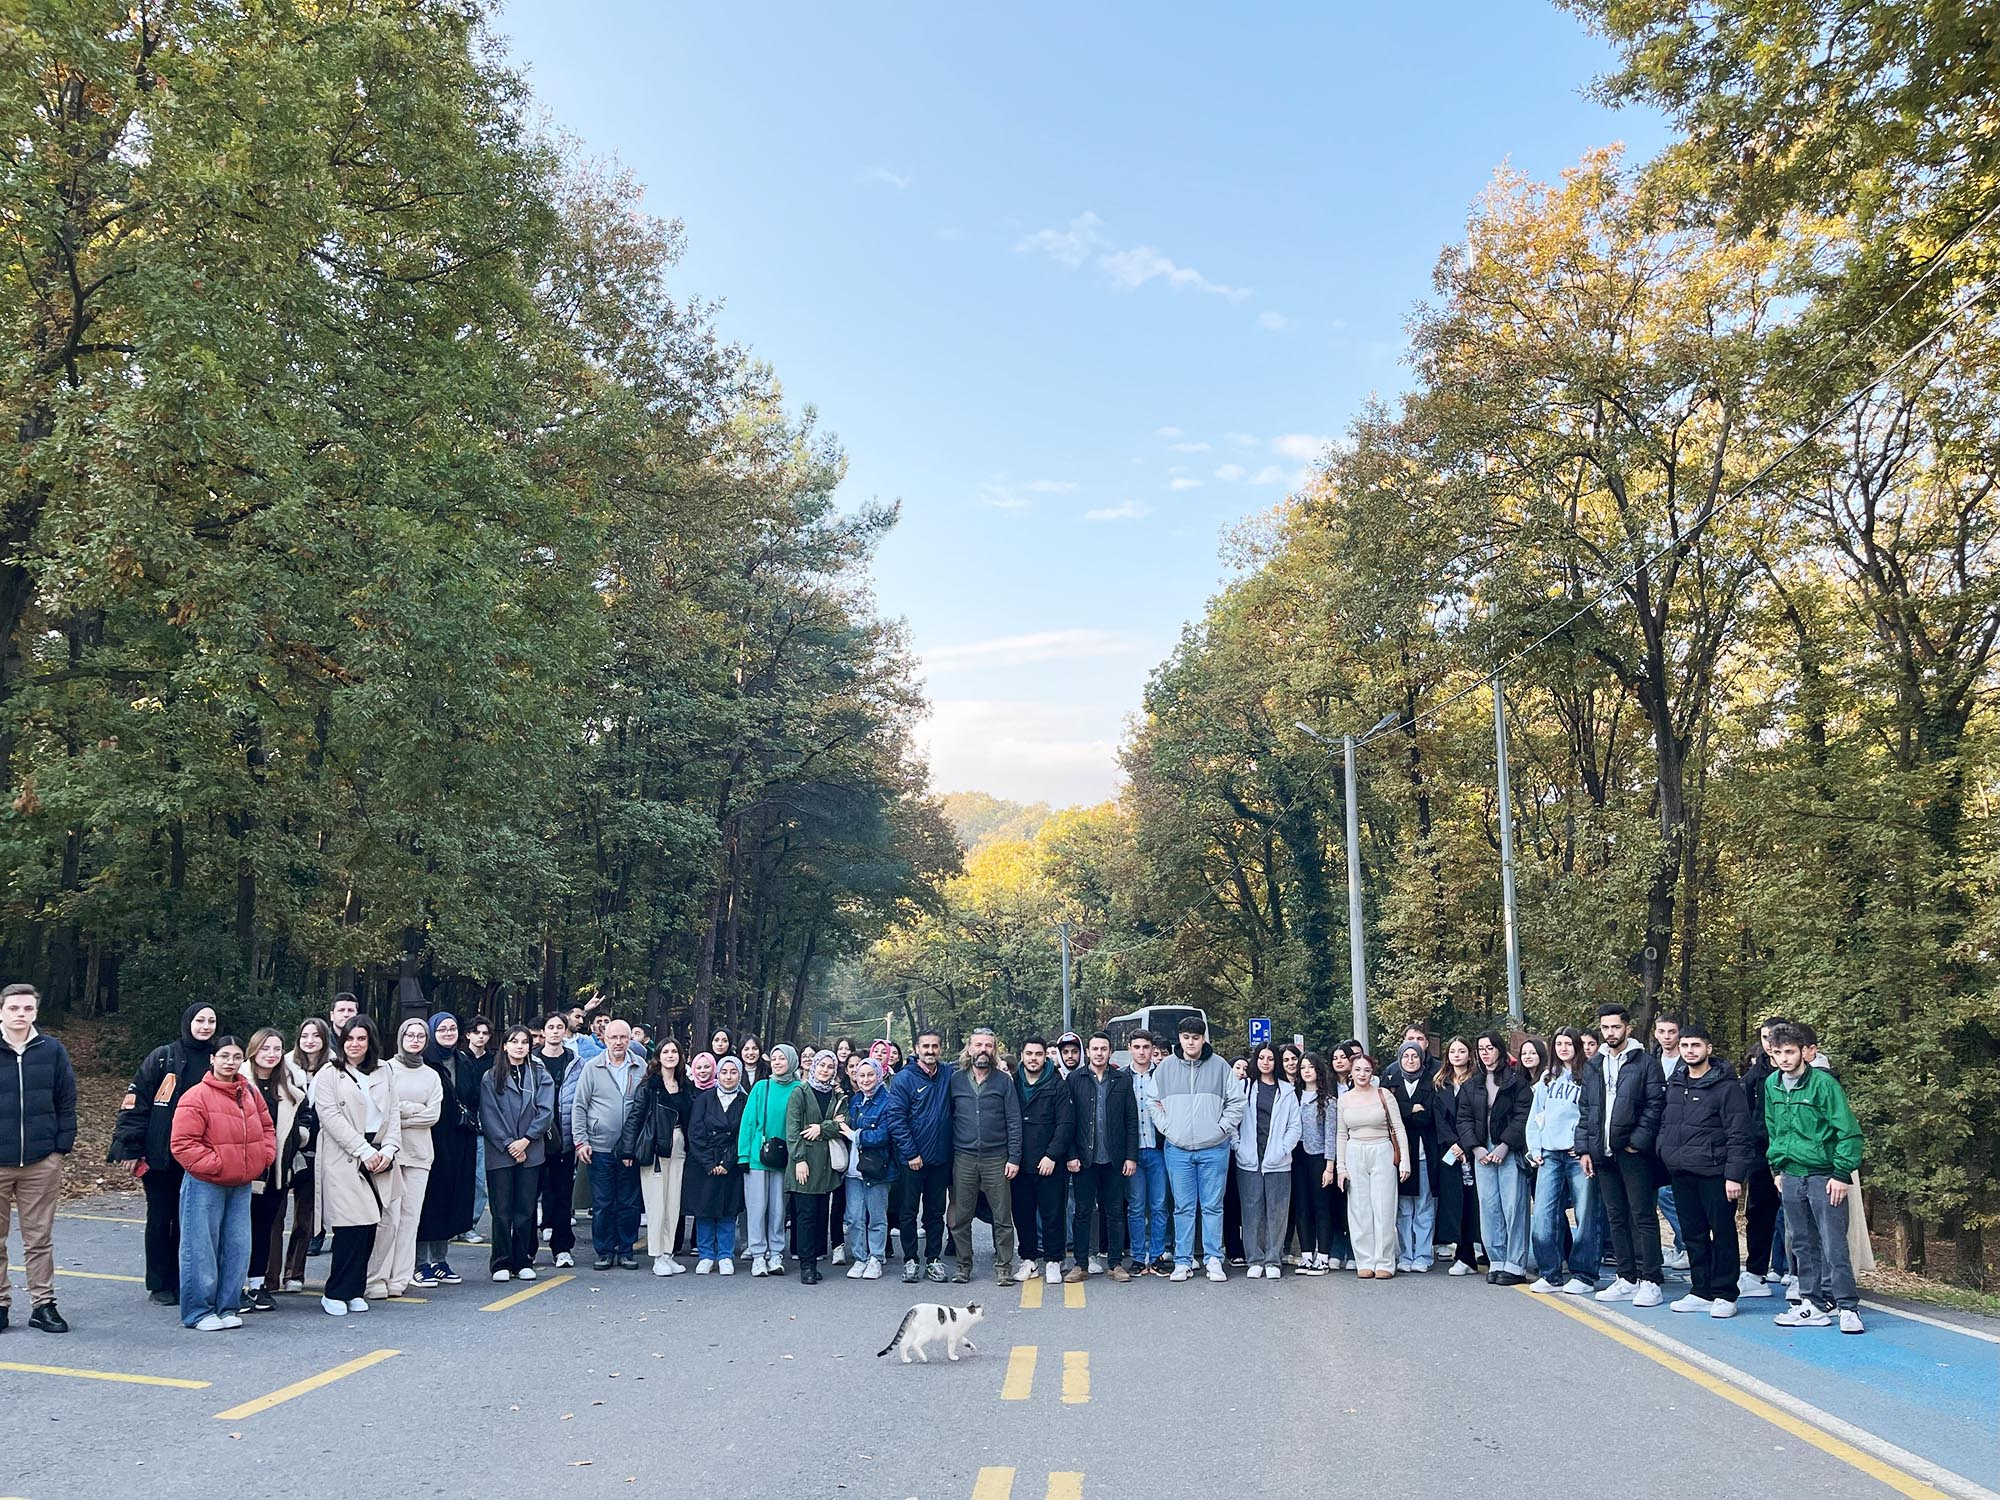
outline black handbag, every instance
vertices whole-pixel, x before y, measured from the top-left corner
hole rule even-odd
[[[788,1163],[788,1149],[785,1140],[775,1137],[767,1137],[760,1148],[759,1158],[762,1166],[770,1170],[782,1170]]]
[[[889,1154],[881,1150],[861,1150],[858,1154],[857,1172],[864,1181],[872,1184],[881,1182],[889,1176],[891,1165]]]

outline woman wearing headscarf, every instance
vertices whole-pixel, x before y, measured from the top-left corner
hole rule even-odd
[[[388,1211],[372,1252],[368,1269],[366,1297],[401,1297],[413,1282],[417,1266],[416,1244],[428,1182],[435,1160],[434,1129],[441,1118],[445,1100],[441,1078],[424,1059],[430,1040],[427,1024],[414,1016],[399,1025],[393,1062],[388,1071],[400,1121],[401,1145],[392,1171],[394,1192],[389,1196]]]
[[[318,1220],[331,1236],[331,1262],[322,1299],[322,1310],[335,1317],[369,1310],[364,1296],[370,1259],[381,1225],[388,1219],[396,1181],[392,1169],[401,1147],[400,1114],[388,1062],[381,1058],[379,1036],[371,1019],[359,1015],[347,1023],[338,1037],[335,1060],[315,1078],[314,1095],[323,1135],[318,1160]]]
[[[117,1116],[107,1160],[130,1162],[146,1194],[145,1282],[151,1301],[161,1305],[180,1304],[180,1199],[184,1172],[171,1151],[173,1115],[182,1098],[207,1076],[219,1018],[213,1006],[197,1002],[182,1013],[178,1039],[155,1047],[142,1061],[132,1079]]]
[[[655,1063],[629,1101],[618,1145],[619,1159],[638,1171],[654,1275],[663,1276],[682,1274],[687,1269],[674,1258],[674,1240],[681,1223],[687,1125],[695,1096],[681,1072],[679,1043],[669,1036],[662,1038]]]
[[[696,1093],[687,1132],[687,1165],[684,1183],[684,1208],[694,1218],[698,1253],[695,1274],[732,1274],[735,1245],[735,1218],[745,1203],[738,1140],[747,1100],[741,1086],[741,1061],[726,1055],[715,1062],[713,1087]]]
[[[786,1138],[787,1105],[798,1084],[798,1052],[788,1044],[777,1044],[770,1053],[771,1076],[750,1085],[739,1131],[738,1161],[744,1172],[748,1251],[752,1258],[752,1276],[784,1275],[783,1263],[787,1153]]]
[[[688,1069],[689,1081],[692,1087],[699,1092],[705,1092],[715,1087],[717,1058],[715,1053],[704,1051],[695,1054],[690,1060]]]
[[[411,1286],[456,1285],[462,1280],[448,1262],[450,1242],[474,1224],[474,1179],[477,1169],[478,1104],[481,1069],[460,1047],[460,1024],[453,1013],[441,1012],[430,1016],[423,1062],[438,1076],[441,1087],[440,1118],[430,1131],[433,1157],[417,1228],[416,1267]]]
[[[853,1262],[849,1279],[879,1279],[887,1252],[889,1194],[894,1174],[894,1154],[887,1114],[887,1095],[873,1054],[856,1056],[854,1070],[856,1087],[846,1104],[850,1143],[850,1160],[846,1183],[846,1240]]]
[[[837,1172],[832,1161],[834,1142],[843,1138],[847,1122],[842,1113],[845,1102],[837,1081],[841,1064],[835,1051],[825,1050],[816,1055],[808,1083],[792,1092],[786,1108],[785,1134],[788,1162],[785,1185],[795,1201],[794,1244],[800,1263],[801,1284],[814,1285],[822,1279],[817,1264],[827,1242],[829,1200],[845,1171],[845,1161]]]

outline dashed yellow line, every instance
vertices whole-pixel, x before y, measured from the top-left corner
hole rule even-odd
[[[396,1356],[400,1352],[392,1349],[379,1349],[325,1371],[281,1388],[266,1395],[216,1413],[217,1420],[238,1420],[254,1416]]]
[[[1044,1283],[1039,1276],[1028,1278],[1022,1282],[1020,1303],[1021,1309],[1038,1309],[1043,1305]]]
[[[1063,1404],[1087,1404],[1090,1399],[1090,1383],[1089,1354],[1084,1351],[1067,1351],[1064,1355],[1062,1398]]]
[[[1058,1471],[1050,1473],[1045,1500],[1081,1500],[1083,1473],[1074,1471]]]
[[[1064,1295],[1063,1300],[1066,1309],[1081,1309],[1086,1305],[1085,1286],[1081,1281],[1076,1283],[1065,1283],[1063,1289]]]
[[[565,1274],[548,1277],[527,1288],[502,1297],[480,1308],[480,1312],[493,1313],[507,1310],[543,1293],[574,1280],[573,1276]]]
[[[43,1375],[118,1383],[188,1389],[209,1388],[210,1381],[25,1363],[0,1362],[0,1371]]]
[[[1028,1399],[1032,1392],[1038,1354],[1038,1346],[1014,1346],[1011,1351],[1001,1393],[1002,1401],[1022,1401]]]
[[[972,1494],[973,1500],[1011,1500],[1015,1470],[1011,1467],[998,1467],[988,1466],[980,1469],[974,1483]]]

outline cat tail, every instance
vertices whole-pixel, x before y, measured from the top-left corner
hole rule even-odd
[[[878,1357],[884,1357],[895,1350],[910,1326],[916,1315],[916,1309],[912,1308],[905,1316],[899,1325],[895,1334],[887,1346],[878,1352]]]

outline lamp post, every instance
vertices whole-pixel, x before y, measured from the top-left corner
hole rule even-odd
[[[1497,668],[1492,677],[1502,870],[1503,922],[1510,1022],[1517,1032],[1524,1026],[1516,900],[1513,821],[1508,762],[1508,748],[1503,681]]]
[[[1361,872],[1358,839],[1358,805],[1355,749],[1399,722],[1400,714],[1391,712],[1358,738],[1350,733],[1343,734],[1345,829],[1349,916],[1350,979],[1353,1009],[1354,1036],[1365,1048],[1368,1044],[1368,1014]],[[1295,720],[1294,727],[1332,753],[1331,742],[1307,726]]]

